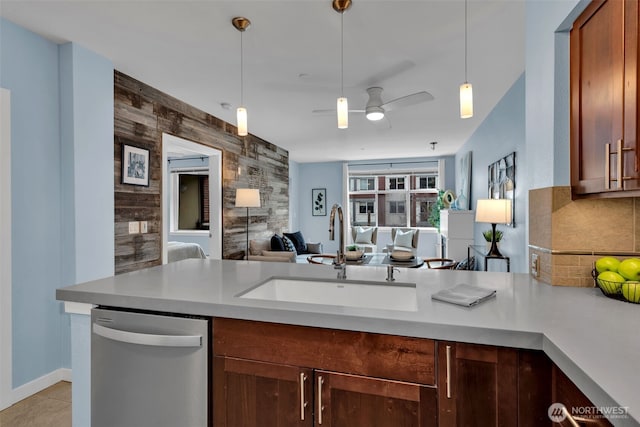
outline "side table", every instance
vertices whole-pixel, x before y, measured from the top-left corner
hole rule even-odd
[[[488,261],[493,259],[500,260],[504,260],[506,263],[507,272],[510,272],[510,257],[506,256],[490,256],[486,255],[487,250],[485,246],[477,245],[469,245],[467,251],[467,259],[470,259],[472,255],[479,257],[484,258],[484,271],[488,271]]]

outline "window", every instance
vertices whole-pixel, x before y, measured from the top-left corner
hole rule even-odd
[[[350,183],[350,192],[361,191],[368,191],[375,190],[375,181],[376,183],[375,177],[353,177],[349,179]]]
[[[405,189],[405,177],[390,177],[392,178],[388,178],[388,188],[391,190],[401,190]]]
[[[431,208],[437,202],[440,168],[433,167],[419,171],[387,175],[383,173],[362,175],[355,173],[349,175],[349,213],[351,226],[409,227],[434,227],[429,221]]]
[[[393,201],[389,202],[389,212],[393,214],[404,214],[405,212],[405,205],[404,201]]]
[[[437,189],[437,175],[420,175],[416,177],[416,184],[415,189]]]

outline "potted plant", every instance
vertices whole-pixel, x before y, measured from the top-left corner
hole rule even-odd
[[[484,238],[485,238],[488,250],[491,246],[493,236],[493,232],[491,228],[482,232]],[[495,234],[496,244],[498,245],[501,240],[503,236],[503,232],[499,230],[496,230]]]
[[[346,247],[345,256],[347,260],[359,260],[364,255],[364,251],[360,249],[357,245],[350,245]]]
[[[428,218],[428,222],[440,232],[440,210],[445,208],[443,198],[445,191],[443,190],[438,190],[438,196],[435,203],[432,205],[430,213]]]

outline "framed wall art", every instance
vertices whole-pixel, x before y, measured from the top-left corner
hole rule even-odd
[[[515,189],[516,185],[515,178],[515,152],[508,155],[489,165],[488,170],[488,197],[494,199],[510,199],[512,208],[512,218],[511,227],[515,227]]]
[[[326,216],[326,188],[318,188],[316,189],[312,189],[312,216]]]
[[[149,150],[129,145],[123,144],[122,155],[122,183],[143,186],[149,186],[149,163],[150,159]]]

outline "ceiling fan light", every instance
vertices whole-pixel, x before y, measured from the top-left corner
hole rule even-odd
[[[247,111],[246,108],[242,107],[238,107],[237,110],[237,131],[239,136],[244,136],[248,135],[247,115]]]
[[[338,129],[348,129],[348,101],[346,97],[339,97],[337,100],[337,111]]]
[[[464,119],[473,117],[473,102],[472,85],[467,82],[460,85],[460,117]]]
[[[371,121],[377,121],[383,119],[385,114],[384,115],[384,110],[380,107],[370,107],[366,108],[366,118]]]

